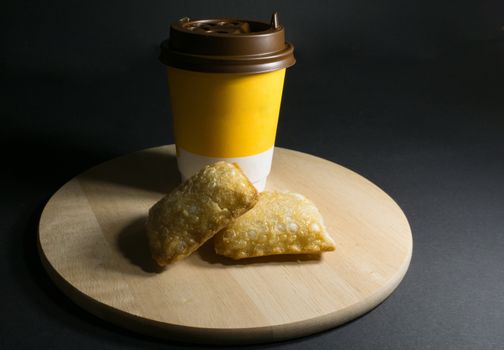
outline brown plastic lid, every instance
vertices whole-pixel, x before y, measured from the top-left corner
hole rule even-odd
[[[295,63],[293,52],[293,46],[285,41],[285,30],[278,22],[278,16],[275,11],[270,22],[233,19],[211,19],[193,20],[186,17],[172,24],[170,31],[170,37],[161,44],[160,61],[166,65],[182,69],[205,72],[238,73],[255,73],[271,71],[289,67]]]

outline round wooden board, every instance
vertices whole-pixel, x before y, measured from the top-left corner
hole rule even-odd
[[[41,216],[39,227],[39,249],[43,264],[54,282],[76,303],[97,316],[135,331],[151,335],[194,342],[237,344],[265,342],[297,337],[324,330],[344,323],[372,309],[392,293],[406,273],[412,253],[412,237],[407,219],[397,204],[383,191],[360,175],[329,161],[292,150],[276,148],[273,165],[268,184],[269,190],[289,190],[304,194],[317,205],[337,246],[337,250],[318,256],[282,256],[257,258],[238,262],[215,255],[211,240],[188,258],[178,262],[163,271],[158,271],[150,258],[144,231],[144,223],[149,208],[179,183],[174,147],[172,145],[144,150],[103,163],[74,178],[57,191],[47,204]]]

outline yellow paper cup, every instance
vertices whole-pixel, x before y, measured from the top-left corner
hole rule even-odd
[[[294,63],[292,46],[284,41],[283,29],[274,14],[271,24],[260,22],[223,19],[192,21],[186,18],[172,25],[170,40],[164,43],[165,49],[160,59],[168,65],[168,77],[174,127],[178,166],[184,180],[191,176],[204,166],[221,160],[238,163],[258,190],[263,191],[271,167],[286,68]],[[208,32],[203,26],[213,29]]]
[[[179,169],[184,179],[197,172],[202,166],[221,160],[238,163],[252,182],[260,191],[264,188],[271,166],[281,100],[285,73],[285,69],[270,72],[254,74],[210,73],[187,71],[169,67],[168,73]]]

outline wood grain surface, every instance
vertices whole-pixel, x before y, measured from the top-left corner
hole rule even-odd
[[[179,183],[174,146],[170,145],[141,151],[103,163],[74,178],[58,190],[48,202],[41,216],[39,227],[39,249],[43,265],[55,283],[75,302],[95,315],[134,331],[159,337],[202,343],[239,344],[266,342],[302,336],[334,327],[361,315],[378,305],[397,287],[407,270],[412,252],[412,237],[407,219],[397,204],[383,191],[361,176],[337,164],[299,152],[276,148],[267,189],[295,191],[305,195],[317,205],[337,246],[336,251],[317,256],[289,256],[267,257],[236,261],[215,255],[210,241],[189,257],[160,272],[150,258],[144,228],[148,208]]]

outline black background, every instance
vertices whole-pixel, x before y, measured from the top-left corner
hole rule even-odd
[[[165,70],[157,60],[159,43],[168,35],[169,23],[184,16],[199,17],[233,16],[268,20],[274,9],[287,29],[287,37],[296,47],[297,64],[288,70],[277,140],[278,145],[321,156],[357,171],[387,191],[405,211],[413,230],[414,252],[409,272],[395,293],[374,311],[344,326],[309,337],[257,347],[287,349],[498,349],[504,348],[504,5],[503,1],[364,0],[312,1],[13,1],[1,2],[1,136],[2,162],[1,172],[0,267],[0,348],[191,348],[186,344],[169,343],[133,334],[95,318],[72,304],[51,284],[40,266],[35,247],[38,216],[49,197],[63,183],[89,167],[110,158],[144,148],[173,142]]]

